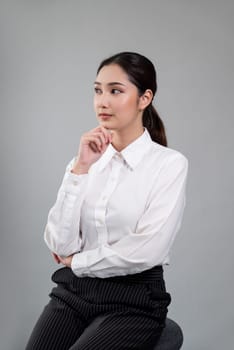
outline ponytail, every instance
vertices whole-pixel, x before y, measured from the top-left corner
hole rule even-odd
[[[149,132],[152,139],[154,141],[166,147],[167,147],[167,140],[164,125],[155,108],[152,104],[152,103],[144,110],[143,117],[143,126],[146,127]]]

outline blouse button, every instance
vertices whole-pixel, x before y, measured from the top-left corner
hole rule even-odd
[[[122,155],[118,153],[117,152],[114,156],[115,159],[121,159],[122,157]]]

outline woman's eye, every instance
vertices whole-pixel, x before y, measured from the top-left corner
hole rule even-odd
[[[112,94],[118,94],[122,92],[118,89],[112,89],[111,93],[112,91]]]
[[[95,93],[97,94],[101,94],[101,89],[97,88],[94,88]]]

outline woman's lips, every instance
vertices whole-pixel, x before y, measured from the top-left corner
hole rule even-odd
[[[99,116],[101,119],[108,119],[113,115],[110,114],[100,113]]]

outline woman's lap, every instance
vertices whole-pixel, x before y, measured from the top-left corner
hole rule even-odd
[[[131,350],[129,349],[148,350],[153,348],[162,331],[162,327],[153,320],[142,315],[137,315],[126,312],[121,312],[119,313],[115,313],[111,315],[100,317],[93,321],[94,326],[91,324],[84,332],[74,345],[69,350],[102,350],[106,349],[117,350]]]
[[[124,283],[110,281],[90,279],[80,279],[75,276],[69,270],[63,269],[56,273],[52,278],[57,285],[50,294],[51,300],[45,308],[36,325],[29,340],[26,350],[97,350],[114,349],[112,350],[137,349],[150,349],[159,337],[163,328],[167,312],[167,307],[170,302],[170,296],[164,289],[164,283],[163,279],[158,278],[156,291],[150,284],[144,284],[135,283],[131,284],[123,278]]]
[[[110,349],[114,350],[135,349],[150,349],[151,344],[155,344],[156,340],[160,335],[162,330],[162,326],[150,318],[142,314],[136,314],[128,311],[116,312],[112,314],[102,316],[96,318],[88,325],[80,320],[77,314],[60,301],[56,301],[52,299],[45,308],[35,326],[28,343],[26,350],[100,350]]]

